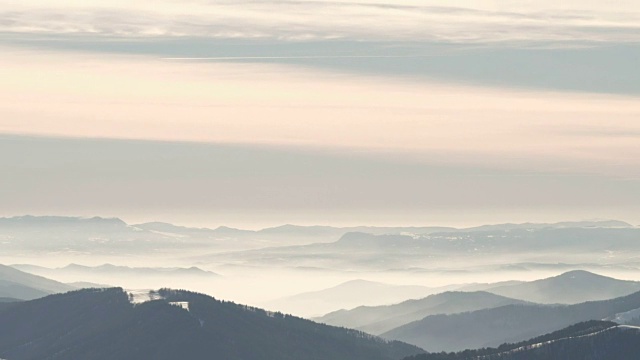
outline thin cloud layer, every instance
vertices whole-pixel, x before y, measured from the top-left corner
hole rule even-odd
[[[14,33],[62,34],[87,34],[104,36],[135,37],[176,36],[224,38],[268,38],[294,40],[327,39],[439,41],[452,42],[562,42],[573,41],[596,42],[627,42],[640,41],[640,6],[629,5],[606,11],[597,6],[582,6],[554,8],[546,4],[536,7],[527,2],[521,7],[502,5],[498,2],[485,2],[484,7],[469,1],[460,3],[459,7],[434,6],[435,2],[394,2],[266,1],[244,2],[176,2],[168,0],[130,4],[121,1],[109,2],[100,1],[52,3],[32,0],[5,5],[0,12],[0,31]]]
[[[640,106],[636,97],[590,94],[497,89],[430,82],[415,82],[386,77],[359,76],[280,65],[173,62],[143,57],[118,57],[24,51],[18,52],[5,51],[6,56],[0,59],[0,75],[4,80],[0,90],[0,133],[86,137],[127,138],[180,141],[298,146],[331,150],[349,149],[357,151],[401,154],[431,161],[462,164],[475,164],[547,171],[603,173],[623,177],[639,177],[640,146],[637,137],[617,135],[640,133]]]
[[[623,217],[637,213],[640,172],[640,83],[635,60],[640,52],[640,2],[621,2],[613,11],[600,2],[504,1],[460,0],[455,7],[443,7],[437,0],[356,0],[349,2],[311,1],[152,1],[8,0],[0,8],[0,147],[4,147],[0,162],[7,171],[0,212],[49,213],[60,211],[120,215],[124,212],[179,215],[190,209],[204,216],[244,216],[252,222],[264,212],[281,216],[276,222],[332,216],[327,222],[358,213],[362,222],[439,214],[445,209],[457,217],[461,211],[514,213],[517,208],[548,214],[549,209],[590,216]]]
[[[6,171],[0,179],[0,217],[21,214],[96,214],[125,217],[137,221],[155,221],[166,219],[203,226],[265,226],[287,223],[369,224],[482,223],[503,221],[551,221],[555,218],[620,218],[637,223],[640,206],[639,180],[625,180],[605,175],[538,172],[539,167],[524,159],[528,166],[526,170],[492,168],[481,160],[470,166],[427,162],[406,156],[383,155],[369,152],[315,150],[290,147],[101,139],[78,139],[12,136],[0,135],[0,163]]]

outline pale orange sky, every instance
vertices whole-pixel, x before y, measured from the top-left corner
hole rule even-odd
[[[18,134],[141,139],[306,146],[316,148],[352,148],[367,151],[398,152],[431,160],[445,154],[448,162],[477,162],[519,167],[523,158],[539,170],[603,171],[622,176],[638,176],[640,153],[640,104],[638,97],[492,88],[395,79],[382,76],[369,77],[329,72],[282,65],[229,64],[169,61],[153,57],[131,56],[95,56],[71,53],[57,53],[4,49],[0,64],[0,132]]]
[[[0,165],[7,173],[0,181],[0,215],[51,214],[121,216],[132,222],[153,219],[209,226],[242,224],[252,228],[288,222],[338,224],[477,224],[486,222],[613,218],[639,222],[640,186],[640,80],[633,60],[640,52],[640,4],[636,1],[620,1],[613,7],[600,1],[554,1],[466,0],[453,3],[434,0],[312,1],[241,1],[8,0],[0,8],[0,128]]]

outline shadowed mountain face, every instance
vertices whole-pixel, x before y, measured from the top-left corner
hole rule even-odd
[[[547,360],[627,360],[636,358],[640,351],[640,328],[625,326],[619,326],[613,322],[589,321],[576,324],[561,330],[523,342],[512,344],[504,344],[497,348],[485,348],[477,350],[468,350],[457,353],[449,353],[421,354],[406,358],[406,360]]]
[[[616,314],[628,312],[640,308],[640,291],[627,296],[605,301],[588,302],[574,305],[511,305],[459,314],[429,316],[421,320],[404,325],[382,334],[384,338],[400,340],[420,346],[429,351],[458,351],[471,348],[479,348],[489,346],[496,346],[505,342],[520,341],[559,329],[580,322],[590,320],[599,320],[612,317]]]
[[[508,298],[486,292],[447,292],[439,294],[432,295],[422,299],[405,301],[394,305],[369,307],[363,306],[350,310],[339,310],[314,320],[332,325],[353,328],[372,334],[381,334],[395,328],[414,321],[420,320],[429,315],[458,313],[502,306],[512,304],[523,304],[523,301]]]
[[[573,304],[587,301],[604,300],[627,295],[635,292],[640,291],[640,282],[632,281],[625,281],[599,275],[584,271],[570,271],[555,277],[519,284],[502,286],[491,288],[488,291],[495,294],[540,303],[546,303],[551,304],[556,303]]]
[[[1,297],[0,299],[0,303],[10,303],[22,301],[20,299],[4,297]]]
[[[45,296],[53,293],[64,292],[76,289],[76,287],[72,286],[42,277],[23,272],[8,266],[0,265],[0,297],[12,298],[25,300],[29,300]]]
[[[267,302],[263,305],[270,309],[283,310],[304,316],[315,316],[342,308],[349,308],[364,304],[391,304],[409,298],[419,298],[433,292],[432,288],[421,286],[399,285],[392,285],[383,283],[361,280],[352,280],[327,289],[299,294]],[[330,324],[339,326],[354,327],[344,324]]]
[[[574,304],[590,301],[611,299],[640,291],[640,282],[618,280],[585,271],[570,271],[554,277],[528,282],[504,282],[492,284],[476,284],[461,286],[458,291],[432,295],[422,299],[405,301],[401,303],[387,306],[363,306],[350,310],[339,310],[318,318],[316,320],[333,325],[353,328],[378,335],[430,315],[459,313],[498,307],[513,304],[523,304],[527,301],[534,303],[563,304]],[[484,289],[487,291],[472,291],[475,289]]]
[[[134,305],[129,302],[128,294],[121,289],[113,288],[101,290],[91,289],[50,296],[32,301],[14,304],[8,309],[0,308],[0,357],[13,360],[34,359],[63,359],[67,360],[96,359],[219,359],[265,360],[280,359],[393,360],[420,353],[421,349],[399,342],[388,342],[357,331],[323,325],[298,318],[217,300],[207,296],[183,291],[162,290],[156,294],[156,300]]]

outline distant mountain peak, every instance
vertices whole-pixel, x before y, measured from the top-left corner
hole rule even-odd
[[[71,263],[61,268],[62,269],[87,269],[91,267],[83,265],[82,265],[75,263]]]
[[[602,275],[601,275],[590,272],[585,270],[577,269],[578,270],[573,270],[565,272],[557,276],[556,277],[556,278],[567,277],[574,277],[578,276],[583,277],[607,277]]]
[[[240,229],[227,226],[217,226],[219,227],[215,228],[215,231],[220,232],[244,232],[248,230],[246,230]]]
[[[72,263],[68,265],[54,270],[94,273],[98,272],[99,273],[128,273],[142,275],[156,275],[160,276],[177,275],[196,275],[219,276],[219,274],[193,266],[187,268],[175,267],[133,267],[118,265],[107,263],[96,266],[88,266]]]
[[[534,222],[515,223],[489,224],[462,229],[459,231],[485,231],[506,230],[529,229],[544,229],[548,228],[553,229],[582,228],[633,228],[634,226],[626,222],[617,220],[610,220],[597,219],[593,220],[573,221],[565,221],[553,223],[532,223]]]
[[[572,270],[555,276],[514,285],[501,286],[488,289],[489,292],[509,297],[547,304],[573,304],[586,301],[604,300],[630,294],[640,290],[640,282],[617,279],[582,270]]]
[[[591,272],[584,270],[579,269],[568,271],[554,277],[547,279],[549,281],[557,280],[574,281],[578,280],[585,281],[598,281],[596,280],[605,281],[624,282],[624,280],[620,280],[610,277]]]
[[[373,281],[362,279],[354,279],[342,283],[339,285],[337,286],[344,285],[387,285],[380,282]]]
[[[91,217],[54,216],[53,216],[20,215],[22,216],[6,217],[0,219],[0,223],[4,223],[20,225],[65,225],[88,224],[93,224],[123,226],[127,226],[127,223],[121,219],[116,217],[101,217],[97,216]]]

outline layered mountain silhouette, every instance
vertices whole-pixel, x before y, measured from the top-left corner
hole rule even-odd
[[[554,277],[528,282],[512,285],[507,285],[492,287],[487,290],[492,293],[533,302],[551,304],[555,303],[572,304],[588,301],[611,299],[640,291],[640,282],[620,280],[595,274],[587,271],[575,270]]]
[[[564,273],[554,277],[528,282],[509,281],[492,284],[478,284],[454,286],[464,291],[447,292],[428,296],[424,298],[404,301],[398,304],[381,306],[362,306],[349,310],[339,310],[314,319],[320,322],[358,329],[369,333],[378,335],[430,315],[459,313],[498,307],[511,304],[537,303],[558,304],[573,304],[589,301],[610,299],[631,294],[640,290],[640,282],[625,281],[577,270]],[[472,289],[483,289],[486,291],[468,291]]]
[[[442,353],[422,354],[409,357],[404,360],[588,360],[628,360],[637,358],[640,353],[640,328],[627,326],[620,326],[616,323],[599,321],[589,321],[576,324],[561,330],[525,341],[512,344],[504,344],[497,348],[485,348],[477,350],[467,350],[456,353]]]
[[[543,227],[483,230],[461,230],[423,234],[389,234],[379,235],[362,232],[345,233],[338,241],[289,246],[267,247],[257,249],[224,253],[212,253],[194,256],[192,260],[207,263],[249,263],[255,266],[287,266],[291,268],[307,267],[339,270],[429,272],[434,274],[487,271],[495,272],[512,271],[518,272],[541,269],[548,271],[564,271],[578,269],[598,269],[605,265],[627,270],[638,270],[628,257],[631,252],[640,250],[640,228],[628,227],[556,227]],[[542,257],[547,263],[537,263]],[[601,261],[605,255],[608,261]]]
[[[385,338],[399,340],[419,346],[428,351],[458,351],[466,349],[496,346],[505,342],[516,342],[561,329],[575,323],[591,320],[598,320],[614,317],[618,314],[640,309],[640,291],[627,296],[609,300],[588,302],[572,305],[546,305],[528,304],[508,305],[496,308],[479,310],[471,312],[447,315],[436,315],[428,316],[423,319],[398,327],[381,335]]]
[[[529,229],[527,230],[553,228],[557,229],[568,228],[630,228],[634,226],[626,222],[617,220],[586,220],[584,221],[568,221],[553,223],[519,223],[521,224],[510,223],[490,225],[484,225],[463,229],[460,230],[465,231],[485,231],[506,230]]]
[[[347,233],[338,241],[334,243],[336,248],[362,247],[366,250],[380,248],[391,250],[395,248],[399,250],[428,251],[440,253],[446,253],[454,251],[463,252],[472,252],[476,254],[497,253],[513,253],[533,251],[547,251],[555,249],[576,249],[580,251],[617,251],[627,249],[640,249],[640,244],[636,241],[640,233],[640,229],[631,227],[578,227],[572,228],[558,227],[524,228],[517,227],[513,229],[477,230],[463,230],[455,232],[434,233],[421,236],[397,235],[376,235],[365,233]]]
[[[394,285],[358,279],[346,282],[330,288],[317,291],[307,292],[266,302],[265,307],[278,310],[284,309],[295,314],[316,316],[345,307],[355,307],[362,304],[391,304],[409,298],[418,298],[434,292],[431,288],[423,286],[401,285]],[[348,324],[333,324],[345,327]]]
[[[20,264],[11,266],[17,269],[27,272],[43,276],[52,277],[59,275],[71,275],[80,276],[89,279],[93,276],[99,275],[118,276],[137,276],[170,277],[174,276],[207,277],[216,277],[218,274],[195,267],[184,268],[176,267],[138,267],[120,266],[109,264],[105,264],[98,266],[87,266],[76,264],[70,264],[64,267],[56,268],[50,268],[32,265]]]
[[[450,314],[497,307],[512,304],[524,304],[525,302],[485,292],[447,292],[428,296],[421,299],[404,301],[398,304],[385,306],[363,306],[350,310],[340,310],[315,319],[316,321],[332,325],[350,327],[373,334],[381,334],[405,324],[422,319],[429,315],[442,314]]]
[[[22,216],[0,218],[0,236],[10,240],[0,243],[0,249],[7,253],[27,250],[31,253],[46,253],[63,249],[67,251],[78,251],[89,254],[138,254],[148,252],[158,252],[168,249],[175,251],[177,245],[183,251],[203,248],[219,251],[254,249],[270,246],[295,245],[336,241],[347,232],[364,231],[376,234],[399,234],[408,232],[423,234],[446,231],[456,229],[444,227],[354,227],[306,226],[286,225],[254,231],[233,228],[222,226],[215,229],[187,227],[160,222],[153,222],[138,224],[128,224],[119,218],[46,216],[36,216],[26,215]],[[48,242],[40,241],[45,235]]]
[[[386,341],[358,331],[318,324],[308,320],[218,300],[208,296],[184,291],[162,290],[154,293],[155,300],[139,304],[132,304],[127,293],[119,288],[82,290],[48,296],[37,300],[11,304],[7,307],[0,307],[0,358],[15,360],[37,359],[48,360],[56,359],[75,360],[181,359],[272,360],[330,359],[335,360],[391,360],[421,353],[421,348],[395,341]]]
[[[296,249],[278,249],[276,259],[294,252],[297,258],[305,254],[330,252],[361,246],[363,252],[378,252],[405,257],[410,254],[465,252],[485,254],[539,250],[576,249],[583,251],[617,251],[639,248],[636,239],[640,230],[620,221],[608,221],[567,222],[552,224],[502,224],[460,229],[445,227],[343,227],[286,225],[254,231],[221,227],[215,229],[182,227],[167,223],[155,222],[131,225],[117,218],[88,217],[28,216],[0,218],[0,235],[9,240],[0,244],[0,249],[6,254],[28,251],[33,254],[48,253],[61,250],[91,254],[127,255],[162,252],[168,249],[175,251],[177,247],[186,253],[191,251],[205,249],[209,252],[238,251],[278,246],[290,246]],[[405,266],[401,258],[396,260],[391,256],[377,258],[370,256],[366,260],[369,267],[392,266]],[[264,249],[259,252],[265,261],[270,261],[272,250]],[[252,259],[252,253],[246,253],[227,256]],[[328,247],[316,246],[304,247],[315,242],[317,246],[335,243]],[[357,263],[360,259],[351,257],[352,263]],[[46,234],[47,242],[40,241]],[[294,264],[299,267],[311,264]]]
[[[336,240],[346,233],[351,232],[363,232],[380,235],[385,234],[396,234],[407,233],[424,234],[447,231],[455,231],[455,228],[447,227],[383,227],[367,226],[345,227],[319,226],[302,226],[289,224],[257,230],[246,230],[233,228],[222,226],[215,229],[201,228],[193,228],[178,226],[172,224],[159,222],[152,222],[148,223],[132,225],[137,228],[178,234],[209,234],[214,233],[219,235],[223,234],[229,236],[278,237],[287,237],[293,235],[303,239],[325,239],[325,241]]]
[[[76,287],[35,275],[27,273],[5,265],[0,265],[0,297],[7,298],[25,300],[29,300],[45,296],[54,293],[65,292],[76,289]]]
[[[4,297],[0,297],[0,303],[9,303],[22,301],[22,300],[15,298]]]
[[[128,225],[120,218],[106,218],[97,216],[89,218],[85,217],[49,216],[41,216],[23,215],[25,216],[5,217],[0,218],[0,226],[5,229],[32,229],[36,231],[43,229],[62,228],[74,227],[78,229],[85,228],[108,230],[119,229]]]

